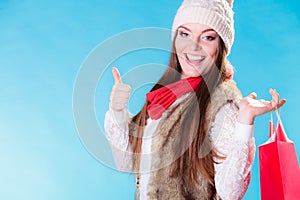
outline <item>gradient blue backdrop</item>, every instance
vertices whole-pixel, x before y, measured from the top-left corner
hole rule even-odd
[[[95,47],[109,37],[129,29],[153,26],[158,27],[171,28],[173,18],[181,0],[141,1],[137,0],[83,1],[63,0],[59,1],[15,0],[0,0],[0,7],[0,112],[0,199],[14,200],[21,199],[39,200],[50,199],[62,200],[69,199],[133,199],[134,189],[133,176],[117,172],[103,165],[91,156],[81,143],[74,124],[72,110],[72,99],[73,85],[82,62]],[[235,17],[236,36],[230,59],[236,69],[235,78],[244,96],[253,91],[257,92],[259,98],[271,99],[268,93],[269,88],[276,88],[287,101],[281,113],[287,134],[295,143],[298,156],[300,156],[299,98],[300,94],[299,84],[300,62],[300,3],[296,0],[281,1],[277,0],[236,0],[234,7]],[[145,52],[131,59],[120,60],[118,66],[123,74],[136,65],[151,62],[166,64],[168,56],[163,53],[157,56],[154,52]],[[105,85],[98,85],[96,108],[99,124],[103,124],[104,113],[108,106],[108,98],[113,79],[108,71]],[[256,119],[255,126],[256,146],[267,141],[269,114]],[[244,199],[260,199],[258,162],[256,154],[251,183]]]

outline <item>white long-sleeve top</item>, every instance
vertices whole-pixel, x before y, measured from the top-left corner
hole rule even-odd
[[[221,164],[214,164],[216,172],[215,177],[215,184],[218,195],[224,200],[231,200],[242,199],[249,185],[250,179],[251,168],[253,164],[255,151],[255,145],[253,135],[253,125],[248,125],[242,124],[237,121],[238,109],[235,104],[229,102],[220,109],[216,115],[215,119],[209,132],[212,144],[217,150],[226,155],[226,160],[219,160]],[[117,112],[110,110],[106,113],[104,126],[108,140],[112,147],[115,161],[117,168],[121,171],[130,171],[132,166],[131,154],[119,152],[131,152],[131,148],[129,143],[128,130],[128,125],[126,121],[124,112]],[[140,180],[140,199],[147,199],[147,187],[150,175],[149,171],[151,163],[151,156],[147,156],[141,160],[140,167],[140,171],[141,175]],[[160,120],[152,120],[149,118],[145,127],[142,145],[142,154],[147,154],[151,155],[151,136],[155,131]],[[114,149],[118,150],[116,154]]]

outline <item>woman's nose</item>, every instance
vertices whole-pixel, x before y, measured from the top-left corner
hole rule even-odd
[[[193,38],[191,41],[191,49],[195,51],[200,50],[202,49],[201,42],[201,40],[197,38]]]

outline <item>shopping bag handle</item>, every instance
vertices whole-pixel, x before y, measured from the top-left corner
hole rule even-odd
[[[274,126],[273,116],[273,112],[270,112],[270,116],[269,127],[269,138],[273,137],[271,136],[275,137],[275,135],[273,134],[275,134],[277,129],[275,125]],[[278,122],[281,120],[280,115],[277,109],[273,111],[276,113],[277,119],[277,125],[278,127]],[[273,142],[274,140],[276,138],[273,138]]]
[[[280,115],[278,111],[278,109],[277,109],[274,111],[277,117],[277,127],[274,126],[273,121],[272,114],[271,114],[270,131],[270,135],[269,135],[271,138],[274,133],[275,135],[275,141],[290,142],[291,142],[288,138],[284,130],[281,119]]]

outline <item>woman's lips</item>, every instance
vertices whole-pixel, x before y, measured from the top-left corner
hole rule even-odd
[[[185,55],[186,61],[188,64],[194,67],[196,67],[200,66],[202,62],[203,62],[205,58],[204,56],[191,54],[186,53]]]

